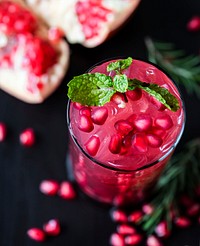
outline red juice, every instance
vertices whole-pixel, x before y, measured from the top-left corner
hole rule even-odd
[[[124,93],[115,93],[111,100],[103,106],[83,106],[77,103],[70,101],[68,107],[68,125],[71,137],[70,148],[70,155],[74,176],[81,189],[89,196],[99,201],[114,204],[123,204],[136,203],[144,199],[158,179],[162,171],[173,152],[182,134],[184,127],[184,110],[183,103],[177,88],[171,79],[162,71],[154,65],[149,63],[137,60],[133,60],[132,65],[123,72],[128,78],[140,80],[149,83],[154,83],[169,90],[179,101],[180,109],[174,112],[168,109],[153,97],[146,92],[140,89]],[[107,72],[106,67],[112,61],[107,61],[92,68],[89,72],[92,73],[99,72],[110,76],[114,76],[114,72]]]

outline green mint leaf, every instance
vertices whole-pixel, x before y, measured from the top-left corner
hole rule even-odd
[[[126,75],[124,74],[120,75],[116,75],[113,80],[113,88],[117,91],[123,93],[125,93],[127,91],[128,87],[128,79]]]
[[[167,89],[159,86],[159,85],[152,83],[148,83],[142,82],[136,79],[132,79],[134,80],[129,80],[129,89],[133,89],[132,90],[137,87],[140,88],[148,93],[154,97],[172,111],[176,111],[180,108],[179,103],[176,97],[170,93]]]
[[[107,67],[107,72],[113,71],[120,72],[120,71],[128,68],[131,64],[133,59],[130,57],[126,58],[128,59],[117,60],[119,61],[111,62]]]
[[[110,101],[110,99],[115,92],[117,92],[113,88],[113,82],[111,77],[104,74],[97,73],[91,74],[87,73],[89,74],[85,74],[78,76],[74,77],[68,84],[68,96],[72,101],[77,102],[83,105],[92,106],[101,106]]]

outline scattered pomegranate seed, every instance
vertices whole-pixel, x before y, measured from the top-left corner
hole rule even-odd
[[[125,224],[122,224],[117,226],[117,231],[118,233],[123,235],[132,234],[136,233],[136,229],[129,225]]]
[[[91,115],[91,109],[89,107],[83,106],[85,107],[81,107],[79,111],[79,114],[82,115],[86,115],[88,117],[92,116]]]
[[[157,148],[161,146],[163,142],[162,138],[159,137],[159,136],[152,134],[147,134],[146,137],[147,141],[149,146],[153,148]]]
[[[162,237],[165,238],[169,236],[170,234],[170,232],[168,228],[167,223],[166,221],[163,221],[161,222],[157,225],[155,229],[155,233],[156,233],[158,237]]]
[[[136,245],[140,244],[142,240],[142,236],[139,234],[132,234],[134,235],[129,235],[125,237],[125,244],[128,245]]]
[[[102,106],[103,107],[99,107],[93,108],[91,115],[91,118],[93,122],[94,123],[98,125],[103,125],[105,122],[108,116],[108,110],[107,108]]]
[[[92,122],[91,118],[85,115],[81,115],[79,119],[78,128],[82,131],[87,132],[91,132],[94,128],[93,122]]]
[[[164,116],[160,116],[155,119],[155,125],[156,127],[160,127],[162,129],[166,130],[170,129],[173,125],[173,122],[170,116],[168,115],[162,115]]]
[[[60,224],[58,220],[56,219],[52,219],[50,220],[46,223],[43,225],[43,229],[48,235],[55,236],[59,235],[61,230]]]
[[[157,237],[153,235],[149,235],[151,236],[148,236],[146,243],[147,243],[147,246],[162,246],[163,245]]]
[[[5,140],[7,132],[7,128],[5,124],[2,122],[0,122],[0,142],[3,142]]]
[[[109,149],[111,153],[116,154],[120,153],[122,143],[122,139],[121,135],[117,134],[113,134],[115,135],[112,135],[109,143]]]
[[[193,16],[189,21],[187,24],[187,27],[188,31],[195,32],[200,30],[200,16]]]
[[[92,136],[91,136],[88,140],[85,145],[87,151],[91,156],[95,156],[97,153],[100,146],[100,140],[98,136],[94,135]]]
[[[145,134],[137,133],[133,136],[132,146],[133,145],[139,152],[144,153],[147,151],[147,143]]]
[[[198,215],[198,214],[200,211],[200,204],[196,203],[194,204],[187,209],[187,214],[190,216],[194,216]]]
[[[73,186],[70,182],[66,181],[63,181],[60,186],[60,188],[58,192],[59,196],[66,200],[73,199],[76,197],[76,193]]]
[[[27,147],[32,147],[30,146],[34,145],[35,141],[35,134],[33,129],[32,128],[28,128],[24,130],[20,135],[20,140],[21,144]]]
[[[110,244],[113,246],[125,246],[124,240],[123,236],[117,233],[113,233],[110,238]]]
[[[124,211],[117,209],[113,209],[115,210],[111,210],[111,217],[114,222],[125,223],[126,223],[128,219],[127,220],[127,216]]]
[[[33,240],[38,241],[36,242],[41,242],[45,241],[45,233],[43,232],[44,231],[38,228],[32,228],[27,231],[27,235]]]
[[[152,119],[149,115],[145,114],[142,114],[140,115],[135,119],[134,124],[135,128],[139,131],[146,131],[150,129],[152,125]]]
[[[177,227],[186,228],[184,227],[189,227],[191,224],[190,220],[186,217],[180,216],[182,217],[177,217],[174,221],[174,222]]]
[[[64,35],[63,31],[59,28],[57,27],[51,27],[48,31],[48,39],[51,41],[56,43],[57,42],[61,39]]]
[[[53,180],[43,180],[40,184],[39,188],[41,192],[47,195],[52,196],[56,195],[58,191],[59,187],[59,185],[57,181]]]
[[[142,210],[144,213],[149,215],[150,213],[151,215],[154,210],[154,207],[150,204],[145,204],[142,206]]]
[[[139,100],[142,96],[142,92],[141,89],[137,88],[133,90],[129,90],[126,92],[126,96],[133,101]]]
[[[116,122],[114,126],[118,133],[122,134],[123,135],[127,135],[131,130],[132,132],[133,127],[132,126],[128,121],[124,120],[120,120]]]
[[[126,103],[125,99],[124,94],[118,92],[116,93],[112,96],[111,101],[115,103],[117,105],[118,105],[119,108],[125,108],[126,104]]]
[[[137,223],[142,219],[143,215],[142,211],[138,210],[134,211],[131,213],[130,214],[128,217],[128,221],[133,223]]]

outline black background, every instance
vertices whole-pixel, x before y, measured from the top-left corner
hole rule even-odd
[[[146,36],[163,41],[174,43],[177,48],[185,50],[189,54],[199,55],[200,47],[200,33],[191,33],[187,31],[186,24],[193,15],[200,15],[200,0],[170,0],[166,1],[152,0],[143,0],[130,20],[113,36],[103,44],[90,50],[79,45],[70,45],[71,53],[71,60],[69,69],[63,82],[56,92],[40,105],[30,105],[18,100],[0,90],[0,121],[5,122],[8,127],[8,136],[5,142],[0,144],[0,246],[33,246],[39,244],[27,238],[26,231],[31,227],[42,227],[42,224],[52,218],[58,218],[62,225],[62,233],[57,237],[49,239],[43,245],[70,246],[108,246],[110,234],[115,231],[115,225],[111,220],[109,214],[109,208],[93,203],[81,195],[75,201],[65,201],[58,197],[48,197],[39,192],[39,184],[44,179],[55,179],[60,182],[67,179],[65,161],[68,144],[68,136],[66,122],[67,88],[66,84],[73,76],[83,73],[91,66],[104,59],[117,56],[130,56],[141,59],[147,59],[147,52],[144,42]],[[182,87],[187,113],[187,120],[185,130],[177,151],[189,140],[200,136],[199,126],[200,122],[200,102],[195,95],[188,95]],[[194,225],[187,229],[175,230],[170,238],[166,241],[166,245],[173,246],[199,246],[200,240],[200,226]],[[19,144],[19,133],[27,127],[33,127],[36,133],[37,143],[31,148],[25,148]]]

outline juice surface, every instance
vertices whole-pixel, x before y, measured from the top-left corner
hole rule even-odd
[[[180,105],[180,110],[173,112],[165,107],[153,97],[143,91],[136,91],[136,95],[128,92],[125,96],[119,93],[113,96],[113,100],[101,107],[93,107],[81,106],[75,103],[71,103],[70,110],[70,127],[74,136],[85,153],[93,158],[98,162],[106,166],[123,170],[136,170],[152,164],[167,154],[173,147],[183,129],[184,120],[183,105],[178,91],[169,77],[168,77],[160,70],[153,65],[139,60],[133,60],[132,65],[123,72],[130,78],[135,78],[148,83],[155,83],[169,90],[172,94],[176,96]],[[92,68],[91,73],[100,72],[112,76],[114,72],[109,73],[105,70],[110,61]],[[90,125],[87,131],[83,130],[80,125],[85,123]]]

